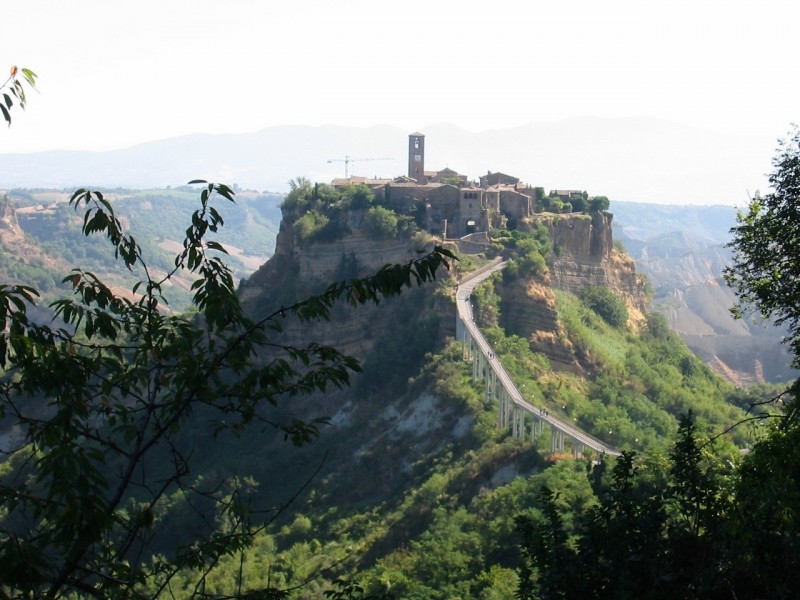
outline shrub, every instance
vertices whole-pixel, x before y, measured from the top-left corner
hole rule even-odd
[[[568,201],[572,208],[572,212],[582,212],[586,210],[588,205],[587,200],[580,196],[570,197],[569,201]]]
[[[350,198],[350,207],[353,209],[366,209],[372,206],[375,201],[375,194],[373,190],[364,184],[347,189],[344,193],[345,198]]]
[[[647,332],[654,338],[660,340],[666,340],[670,338],[671,331],[667,319],[661,313],[649,313],[647,316]]]
[[[314,210],[311,210],[302,215],[294,224],[294,229],[296,233],[301,241],[306,241],[312,238],[326,227],[330,221],[328,217]]]
[[[628,311],[624,302],[617,297],[607,287],[591,287],[583,291],[580,296],[582,301],[612,327],[621,328],[626,325],[628,318]]]
[[[372,234],[379,238],[388,239],[396,238],[398,231],[398,216],[392,211],[382,207],[372,207],[367,212],[366,217],[367,227]]]
[[[593,212],[607,211],[610,206],[610,202],[608,198],[604,196],[594,196],[589,200],[588,205],[588,211]]]

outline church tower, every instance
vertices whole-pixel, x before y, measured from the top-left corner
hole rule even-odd
[[[408,170],[408,176],[420,183],[425,183],[424,166],[424,150],[425,136],[420,133],[416,132],[409,135]]]

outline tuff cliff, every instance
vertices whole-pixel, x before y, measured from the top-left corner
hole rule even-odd
[[[588,214],[537,216],[528,223],[527,227],[534,227],[537,223],[547,226],[551,246],[546,273],[535,279],[514,279],[504,282],[502,291],[504,327],[529,340],[532,350],[547,355],[554,367],[579,372],[591,365],[592,357],[578,355],[559,327],[554,290],[561,290],[578,295],[586,288],[602,286],[608,288],[627,304],[629,318],[628,325],[635,331],[643,324],[648,305],[648,299],[644,280],[635,270],[634,262],[628,255],[614,247],[611,224],[614,215],[603,212]]]
[[[364,210],[347,210],[344,223],[348,233],[330,241],[304,241],[296,226],[299,215],[290,209],[284,209],[274,255],[247,280],[240,285],[240,297],[247,312],[256,318],[261,318],[284,306],[288,306],[313,294],[322,292],[331,282],[371,275],[387,264],[407,263],[433,248],[433,242],[424,235],[381,240],[368,230]],[[379,306],[368,304],[355,308],[344,305],[335,306],[330,321],[303,324],[288,318],[282,322],[282,340],[299,344],[310,339],[334,346],[342,352],[363,358],[388,329],[398,324],[393,316],[400,306],[412,302],[418,305],[413,316],[405,315],[408,327],[429,317],[438,321],[439,335],[446,335],[454,318],[453,310],[445,295],[435,295],[428,289],[407,289],[401,297],[385,299]],[[439,278],[448,279],[447,271],[438,274]]]
[[[66,272],[69,268],[60,257],[43,251],[35,241],[27,238],[25,232],[19,223],[20,215],[30,215],[48,214],[50,210],[39,206],[20,209],[15,208],[7,198],[2,198],[0,202],[0,254],[6,252],[12,257],[14,262],[25,264],[37,263],[51,269]],[[30,281],[14,281],[14,283],[30,284]]]
[[[564,215],[543,221],[549,229],[552,242],[552,251],[548,266],[549,284],[555,288],[577,294],[587,287],[600,286],[608,287],[624,300],[628,306],[633,324],[641,320],[646,311],[648,302],[644,289],[643,278],[636,273],[634,261],[625,253],[614,248],[611,224],[613,217],[611,213],[597,212],[592,214]]]
[[[611,228],[612,215],[608,213],[567,215],[538,215],[520,227],[535,227],[537,222],[546,225],[551,245],[547,273],[539,279],[518,279],[502,284],[504,326],[528,339],[533,349],[546,354],[557,368],[580,370],[590,357],[578,356],[559,329],[554,290],[562,290],[577,294],[587,287],[602,286],[609,288],[628,305],[630,326],[635,329],[644,319],[647,302],[643,281],[636,273],[632,259],[613,247]],[[257,318],[323,289],[332,281],[371,274],[387,263],[405,263],[418,256],[425,245],[425,236],[418,234],[410,238],[378,239],[368,229],[363,210],[348,210],[342,221],[349,233],[331,241],[308,241],[302,239],[296,223],[301,214],[285,208],[274,256],[241,286],[240,293],[245,308]],[[454,335],[455,318],[449,288],[456,282],[449,280],[450,274],[443,272],[444,284],[436,294],[433,286],[408,291],[400,298],[387,301],[380,307],[369,305],[354,311],[349,307],[337,307],[330,322],[304,325],[288,320],[283,325],[285,339],[299,343],[313,333],[314,340],[334,345],[344,352],[363,358],[387,329],[399,326],[413,327],[424,321],[426,327],[435,327],[438,336]],[[414,303],[414,311],[401,313],[399,306]],[[491,246],[483,246],[491,254]]]
[[[3,238],[16,241],[25,238],[18,222],[16,212],[14,208],[6,197],[0,201],[0,231],[2,231]]]

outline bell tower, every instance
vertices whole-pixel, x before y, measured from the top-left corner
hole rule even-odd
[[[425,176],[424,173],[424,152],[425,136],[420,133],[416,132],[409,135],[408,168],[408,177],[413,179],[420,183],[424,183]]]

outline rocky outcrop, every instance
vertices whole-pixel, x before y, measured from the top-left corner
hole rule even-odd
[[[255,318],[260,319],[284,306],[288,306],[313,294],[322,292],[331,282],[371,275],[387,264],[406,263],[420,256],[420,252],[433,248],[431,243],[426,249],[420,240],[404,238],[392,239],[377,239],[368,233],[363,221],[363,211],[351,211],[346,220],[350,233],[330,242],[302,242],[294,230],[294,221],[284,213],[276,243],[276,251],[272,258],[240,285],[239,292],[245,310]],[[363,358],[375,342],[392,323],[393,302],[414,300],[423,304],[417,315],[420,320],[428,316],[439,315],[443,333],[454,327],[453,309],[442,299],[429,294],[423,299],[414,297],[423,290],[409,289],[398,299],[386,299],[378,305],[369,304],[355,308],[342,304],[334,308],[330,322],[303,323],[291,318],[282,319],[281,343],[303,344],[312,339],[319,343],[333,345],[344,353]],[[448,276],[443,272],[439,278]]]
[[[632,259],[613,247],[610,214],[596,213],[591,215],[550,215],[537,217],[537,221],[546,226],[552,247],[547,276],[535,281],[519,278],[507,283],[502,292],[504,322],[512,331],[527,338],[533,350],[545,354],[555,367],[578,372],[585,357],[576,356],[574,348],[559,327],[554,288],[577,294],[590,286],[606,286],[620,296],[628,306],[632,328],[643,321],[647,303],[643,282],[636,273]],[[353,210],[346,218],[349,234],[333,241],[304,243],[294,230],[295,215],[284,214],[273,257],[239,288],[245,309],[254,317],[260,318],[303,297],[323,290],[331,281],[365,276],[390,263],[405,263],[417,257],[420,249],[409,239],[376,240],[363,225],[363,214]],[[282,339],[295,344],[310,339],[334,345],[347,354],[363,357],[392,322],[392,300],[379,306],[359,307],[356,318],[347,307],[337,307],[331,322],[308,325],[289,320],[282,322]],[[427,316],[437,316],[441,335],[452,335],[453,311],[445,296],[415,290],[426,294],[424,299],[418,299],[420,310],[407,324],[410,328]],[[403,303],[416,291],[410,290],[402,298]],[[532,220],[529,225],[534,228],[537,222]],[[313,327],[313,338],[308,337]]]
[[[15,241],[24,237],[22,230],[19,225],[14,207],[6,198],[0,201],[0,229],[3,230],[2,238]]]
[[[562,215],[544,220],[550,232],[552,251],[548,265],[549,273],[545,281],[554,288],[578,295],[586,288],[600,286],[609,288],[628,305],[631,326],[636,327],[643,319],[648,307],[648,301],[643,278],[636,273],[634,261],[626,254],[614,248],[611,224],[614,215],[598,212],[593,214]]]
[[[516,279],[504,286],[502,310],[504,325],[519,335],[527,338],[532,351],[541,353],[547,356],[554,368],[579,373],[582,369],[576,357],[571,344],[561,330],[559,325],[554,292],[552,288],[543,284],[522,279]]]
[[[0,199],[0,252],[6,251],[12,254],[15,262],[26,264],[34,264],[53,270],[67,271],[68,267],[60,256],[43,251],[36,241],[27,239],[25,232],[19,223],[19,219],[28,216],[32,213],[47,213],[47,209],[39,207],[32,207],[17,210],[9,199]],[[16,281],[12,282],[30,285],[32,281]]]
[[[533,351],[547,355],[554,367],[578,372],[582,370],[581,364],[587,365],[587,357],[577,356],[573,347],[559,327],[553,290],[561,290],[577,295],[587,288],[600,286],[609,288],[626,303],[629,315],[629,326],[635,330],[644,322],[648,304],[644,281],[636,272],[634,262],[628,255],[614,248],[611,226],[612,215],[605,213],[539,216],[531,223],[532,227],[539,223],[547,227],[552,246],[548,264],[548,272],[538,281],[514,280],[504,285],[503,296],[504,300],[503,311],[506,326],[517,334],[527,338]]]
[[[570,257],[584,263],[600,264],[610,257],[613,245],[611,223],[613,216],[608,213],[596,212],[588,214],[549,215],[539,220],[548,227],[553,244],[554,254],[556,258]]]

